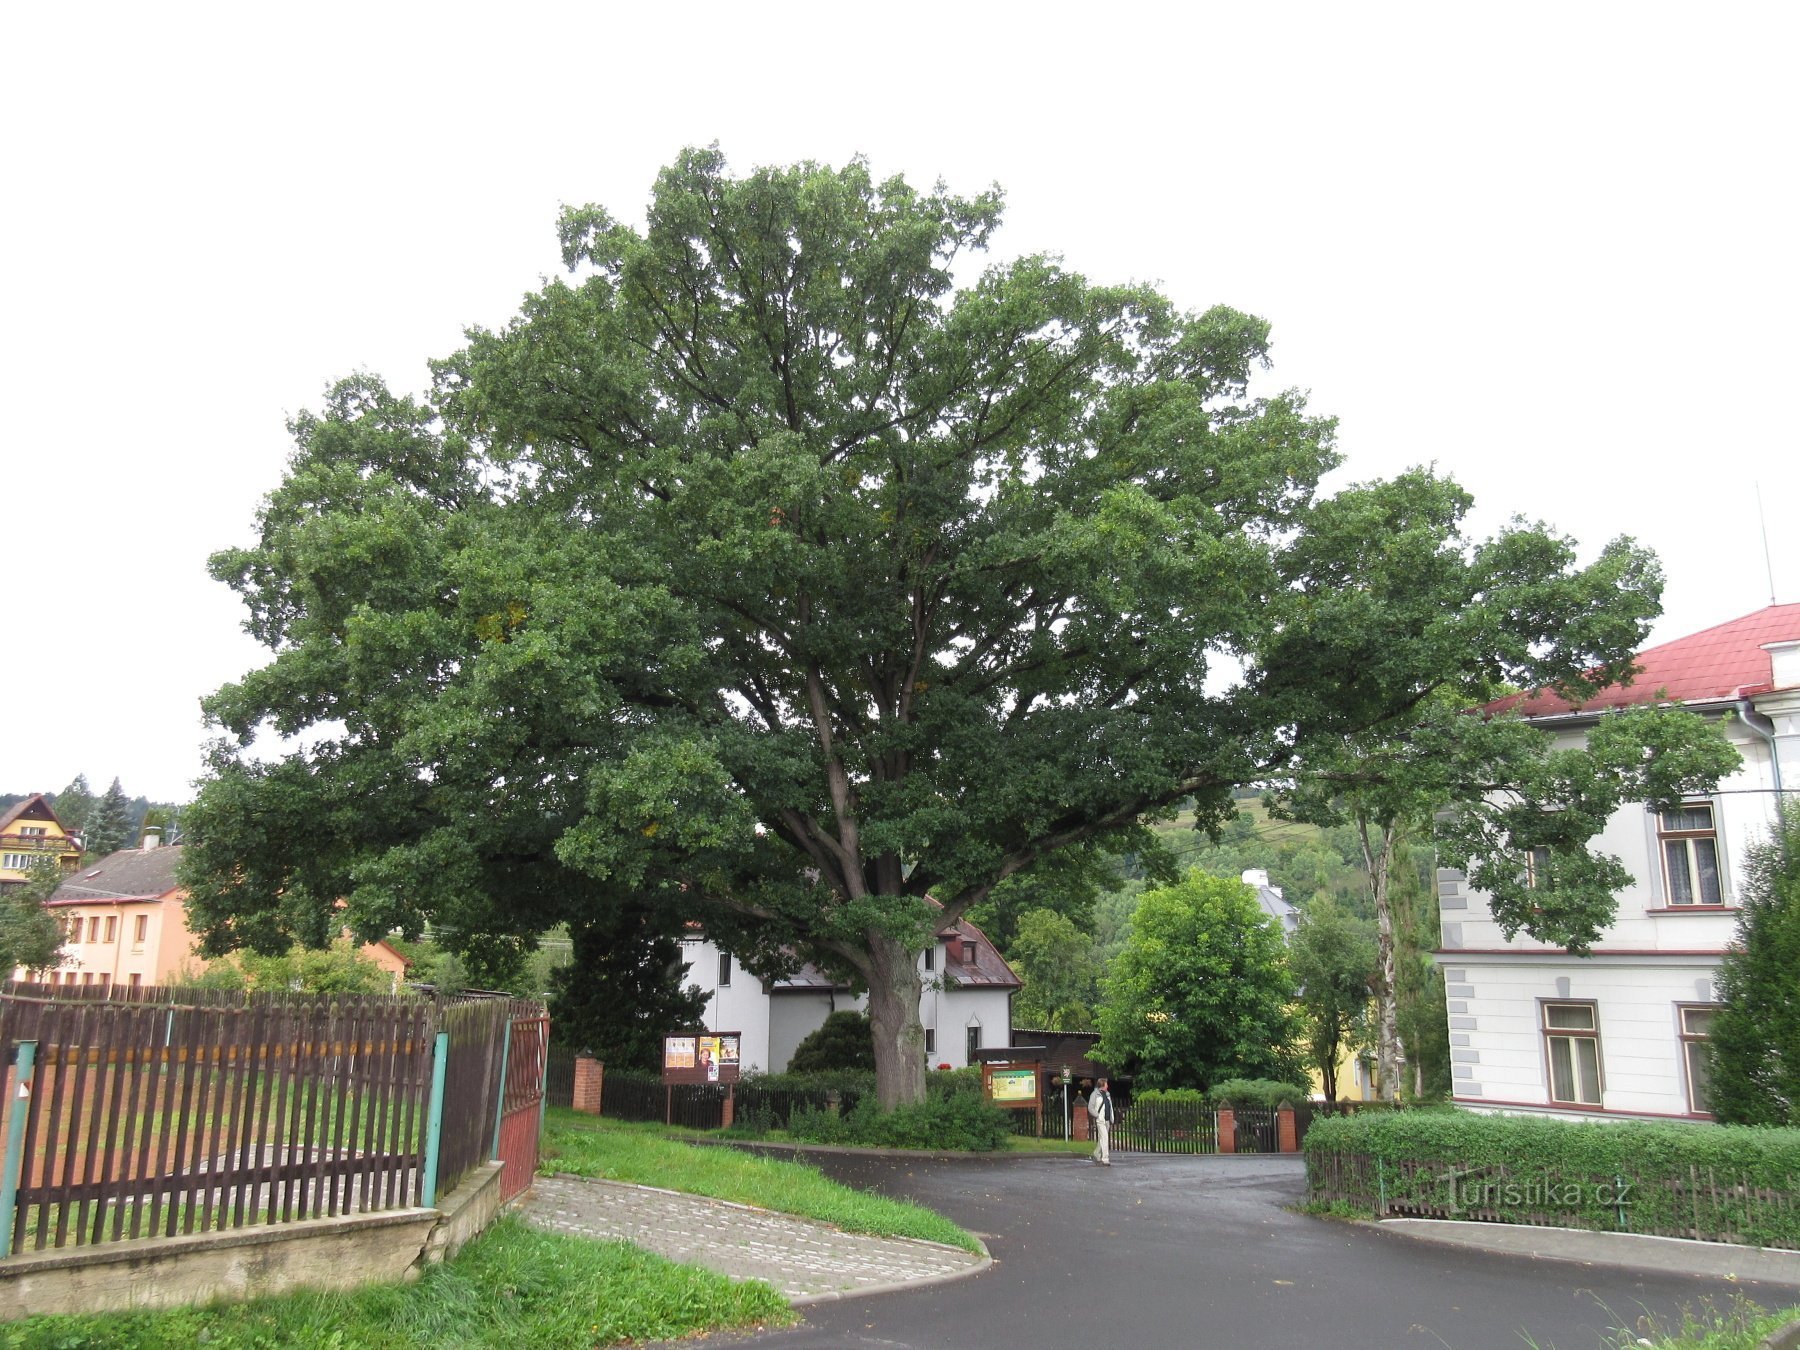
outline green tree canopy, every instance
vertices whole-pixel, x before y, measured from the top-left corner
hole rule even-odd
[[[1289,970],[1300,991],[1298,1003],[1304,1023],[1303,1034],[1310,1065],[1320,1073],[1326,1101],[1335,1102],[1338,1096],[1338,1068],[1346,1050],[1357,1048],[1367,1037],[1372,991],[1380,975],[1373,924],[1349,914],[1329,898],[1318,898],[1306,908],[1289,944]]]
[[[1056,1031],[1086,1031],[1092,1029],[1101,972],[1094,936],[1082,931],[1067,916],[1045,908],[1023,913],[1008,956],[1024,986],[1014,998],[1012,1020],[1015,1026]]]
[[[520,941],[633,896],[741,933],[732,950],[798,951],[852,971],[868,987],[882,1102],[924,1096],[917,954],[933,932],[1060,851],[1144,844],[1143,822],[1189,799],[1202,825],[1225,818],[1234,788],[1268,779],[1312,741],[1383,723],[1473,670],[1566,679],[1629,654],[1657,609],[1654,562],[1626,543],[1581,568],[1566,540],[1522,526],[1482,544],[1461,535],[1468,496],[1428,471],[1323,496],[1333,430],[1293,393],[1251,391],[1268,353],[1268,325],[1230,308],[1186,312],[1150,287],[1095,284],[1047,255],[977,266],[1001,217],[999,192],[962,196],[812,163],[731,176],[718,150],[689,150],[659,176],[642,230],[595,206],[563,213],[565,279],[546,283],[503,330],[473,330],[421,400],[395,396],[373,377],[348,379],[293,424],[295,455],[260,514],[257,543],[213,558],[275,660],[207,701],[223,739],[188,825],[187,883],[210,950],[322,940],[339,896],[362,933],[440,923],[463,940]],[[245,752],[261,729],[306,734],[303,748],[271,764]],[[1412,585],[1363,586],[1371,557]]]
[[[42,904],[60,885],[64,875],[58,858],[55,854],[43,854],[32,858],[26,866],[24,883],[0,890],[0,978],[10,978],[14,968],[23,967],[29,972],[42,971],[59,964],[64,936],[62,925]]]
[[[1102,1037],[1094,1055],[1121,1070],[1133,1065],[1142,1086],[1205,1088],[1229,1078],[1303,1079],[1299,1020],[1292,1006],[1296,991],[1278,922],[1263,912],[1250,887],[1235,879],[1215,878],[1195,870],[1176,885],[1146,892],[1137,906],[1131,937],[1105,977],[1099,1020]]]
[[[1738,940],[1725,956],[1717,987],[1722,1007],[1713,1018],[1709,1044],[1711,1068],[1707,1094],[1713,1114],[1725,1123],[1800,1126],[1800,999],[1795,998],[1800,969],[1800,806],[1788,801],[1781,808],[1770,838],[1751,850],[1739,886]]]

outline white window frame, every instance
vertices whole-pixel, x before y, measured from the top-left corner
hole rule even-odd
[[[1539,1022],[1543,1043],[1546,1097],[1551,1104],[1574,1107],[1603,1107],[1605,1090],[1604,1059],[1597,1005],[1594,1001],[1574,999],[1545,999],[1539,1001]],[[1588,1015],[1588,1026],[1552,1026],[1552,1010],[1584,1010]],[[1566,1068],[1573,1096],[1557,1096],[1557,1074],[1559,1053],[1566,1056]],[[1583,1045],[1591,1046],[1592,1100],[1583,1095],[1586,1066],[1583,1062]]]
[[[976,1021],[968,1025],[965,1030],[965,1040],[966,1062],[971,1065],[978,1063],[978,1053],[982,1047],[982,1027],[980,1022]]]
[[[731,987],[732,981],[732,959],[729,952],[721,951],[719,955],[717,987],[722,989]]]

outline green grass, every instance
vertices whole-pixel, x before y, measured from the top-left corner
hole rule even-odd
[[[1656,1350],[1755,1350],[1767,1336],[1800,1318],[1800,1307],[1770,1313],[1743,1295],[1735,1295],[1724,1305],[1706,1297],[1697,1305],[1683,1305],[1677,1325],[1658,1317],[1641,1316],[1634,1327],[1618,1330],[1614,1344],[1621,1350],[1637,1347],[1652,1347]]]
[[[1042,1139],[1024,1136],[1012,1136],[1007,1143],[1005,1151],[1014,1153],[1091,1155],[1095,1147],[1094,1141],[1067,1140],[1048,1138]]]
[[[428,1269],[414,1285],[377,1285],[346,1293],[303,1292],[244,1303],[143,1313],[38,1317],[0,1327],[0,1345],[27,1350],[164,1350],[203,1344],[223,1350],[261,1350],[273,1346],[366,1347],[540,1347],[551,1350],[686,1336],[714,1328],[789,1324],[796,1319],[783,1298],[761,1282],[737,1282],[697,1268],[677,1265],[624,1243],[592,1241],[537,1231],[511,1217],[501,1219],[450,1262]]]
[[[548,1113],[540,1169],[652,1186],[741,1203],[828,1223],[848,1231],[922,1239],[974,1251],[980,1248],[973,1236],[943,1217],[916,1205],[856,1191],[827,1179],[815,1167],[754,1155],[724,1146],[698,1146],[672,1136],[662,1125],[638,1125],[606,1120],[556,1108]]]

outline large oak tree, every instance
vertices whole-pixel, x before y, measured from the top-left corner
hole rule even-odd
[[[560,231],[569,278],[546,283],[502,331],[473,331],[416,402],[358,376],[294,425],[296,452],[250,546],[214,558],[276,658],[208,701],[224,739],[189,827],[193,905],[214,949],[324,939],[340,895],[363,933],[431,921],[499,959],[549,925],[622,903],[661,905],[770,969],[783,952],[820,956],[867,983],[883,1102],[923,1095],[917,955],[934,929],[1059,851],[1118,845],[1147,817],[1190,799],[1203,825],[1228,816],[1233,786],[1267,780],[1309,744],[1398,718],[1433,690],[1477,672],[1535,686],[1623,659],[1657,610],[1654,560],[1623,542],[1582,568],[1567,540],[1523,525],[1484,543],[1462,537],[1467,496],[1433,472],[1322,496],[1333,430],[1293,393],[1253,394],[1268,327],[1225,307],[1186,313],[1149,286],[1096,284],[1042,255],[976,267],[1001,217],[998,192],[966,197],[811,164],[731,176],[717,150],[697,150],[661,173],[641,230],[596,207],[565,211]],[[304,736],[287,758],[262,764],[247,749],[260,728]],[[1404,590],[1359,584],[1371,552],[1417,579]]]

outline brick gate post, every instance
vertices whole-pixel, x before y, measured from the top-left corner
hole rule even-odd
[[[1219,1153],[1232,1154],[1236,1153],[1236,1126],[1234,1109],[1229,1105],[1223,1105],[1216,1111],[1216,1128]]]
[[[575,1058],[572,1107],[577,1111],[599,1116],[602,1112],[604,1064],[591,1055],[581,1054]]]
[[[1296,1112],[1292,1105],[1284,1102],[1278,1109],[1278,1150],[1283,1153],[1295,1153],[1299,1151]]]

